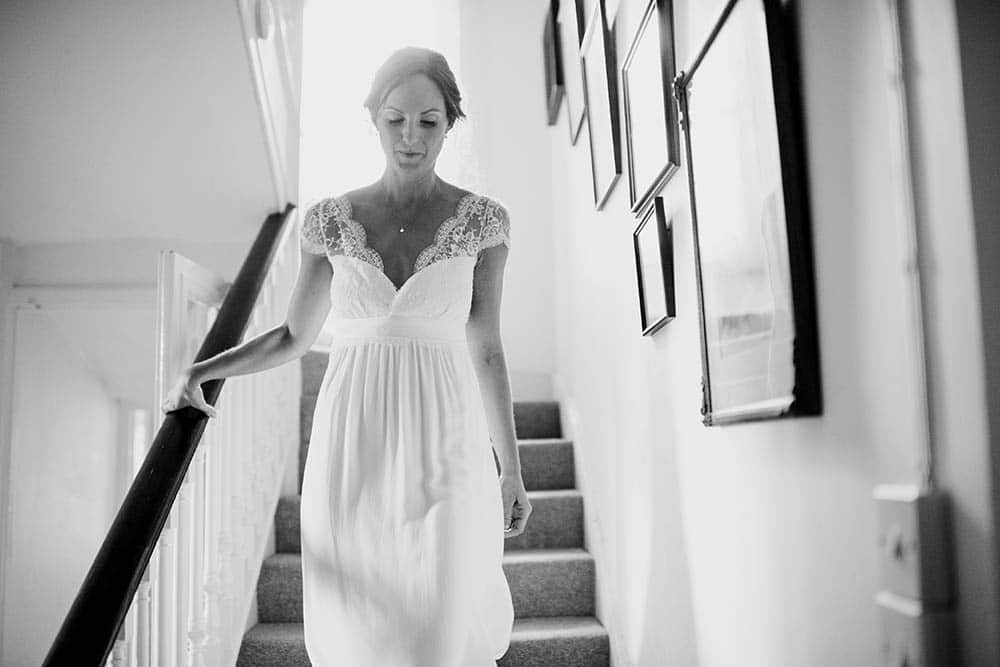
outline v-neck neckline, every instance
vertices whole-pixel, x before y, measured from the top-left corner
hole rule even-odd
[[[469,191],[459,199],[452,215],[448,216],[437,225],[431,243],[427,245],[418,252],[414,260],[411,273],[398,287],[385,272],[385,262],[381,253],[369,245],[367,229],[359,222],[353,218],[353,206],[348,197],[343,194],[344,214],[344,219],[346,223],[354,226],[358,232],[360,248],[368,252],[378,260],[378,266],[368,261],[393,289],[395,294],[399,294],[416,275],[433,263],[428,263],[418,269],[417,267],[425,253],[437,247],[440,243],[442,234],[452,222],[463,217],[466,206],[466,202],[476,195]]]

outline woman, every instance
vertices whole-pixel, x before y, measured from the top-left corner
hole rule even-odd
[[[237,347],[190,366],[165,402],[164,411],[190,404],[214,416],[199,387],[207,380],[263,370],[301,356],[312,345],[329,313],[334,340],[316,404],[302,486],[301,513],[304,625],[307,651],[314,666],[492,667],[508,648],[513,622],[512,600],[502,568],[503,538],[522,534],[531,509],[520,472],[507,370],[499,331],[503,272],[510,243],[507,211],[496,201],[446,183],[434,171],[446,134],[463,114],[453,74],[444,58],[434,51],[409,47],[395,52],[377,72],[366,102],[385,154],[385,171],[376,183],[319,202],[306,212],[300,234],[302,262],[285,323]],[[502,468],[498,480],[491,439]]]

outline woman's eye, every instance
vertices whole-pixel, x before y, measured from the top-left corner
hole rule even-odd
[[[392,125],[397,125],[401,123],[402,123],[403,119],[401,118],[389,118],[391,119],[387,119],[387,122]]]
[[[426,127],[434,127],[437,125],[437,121],[424,120],[426,121],[422,121],[422,125]]]

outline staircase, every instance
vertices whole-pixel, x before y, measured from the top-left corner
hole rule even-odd
[[[606,667],[610,664],[608,632],[595,617],[595,570],[593,557],[583,548],[583,499],[576,486],[572,442],[562,438],[557,402],[514,402],[514,416],[523,477],[533,510],[523,534],[505,540],[503,568],[511,589],[515,618],[509,650],[497,663],[498,667]],[[245,633],[237,663],[237,667],[308,666],[302,630],[302,598],[299,520],[300,496],[281,497],[275,516],[276,552],[263,561],[257,587],[259,623]],[[300,487],[317,393],[326,368],[327,355],[312,351],[302,358],[303,395],[301,405]]]

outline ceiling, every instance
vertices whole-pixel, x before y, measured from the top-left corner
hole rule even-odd
[[[177,238],[248,243],[274,205],[274,191],[236,2],[210,3],[181,0],[171,2],[92,0],[77,2],[66,0],[7,0],[0,5],[0,236],[19,244],[135,238]]]

